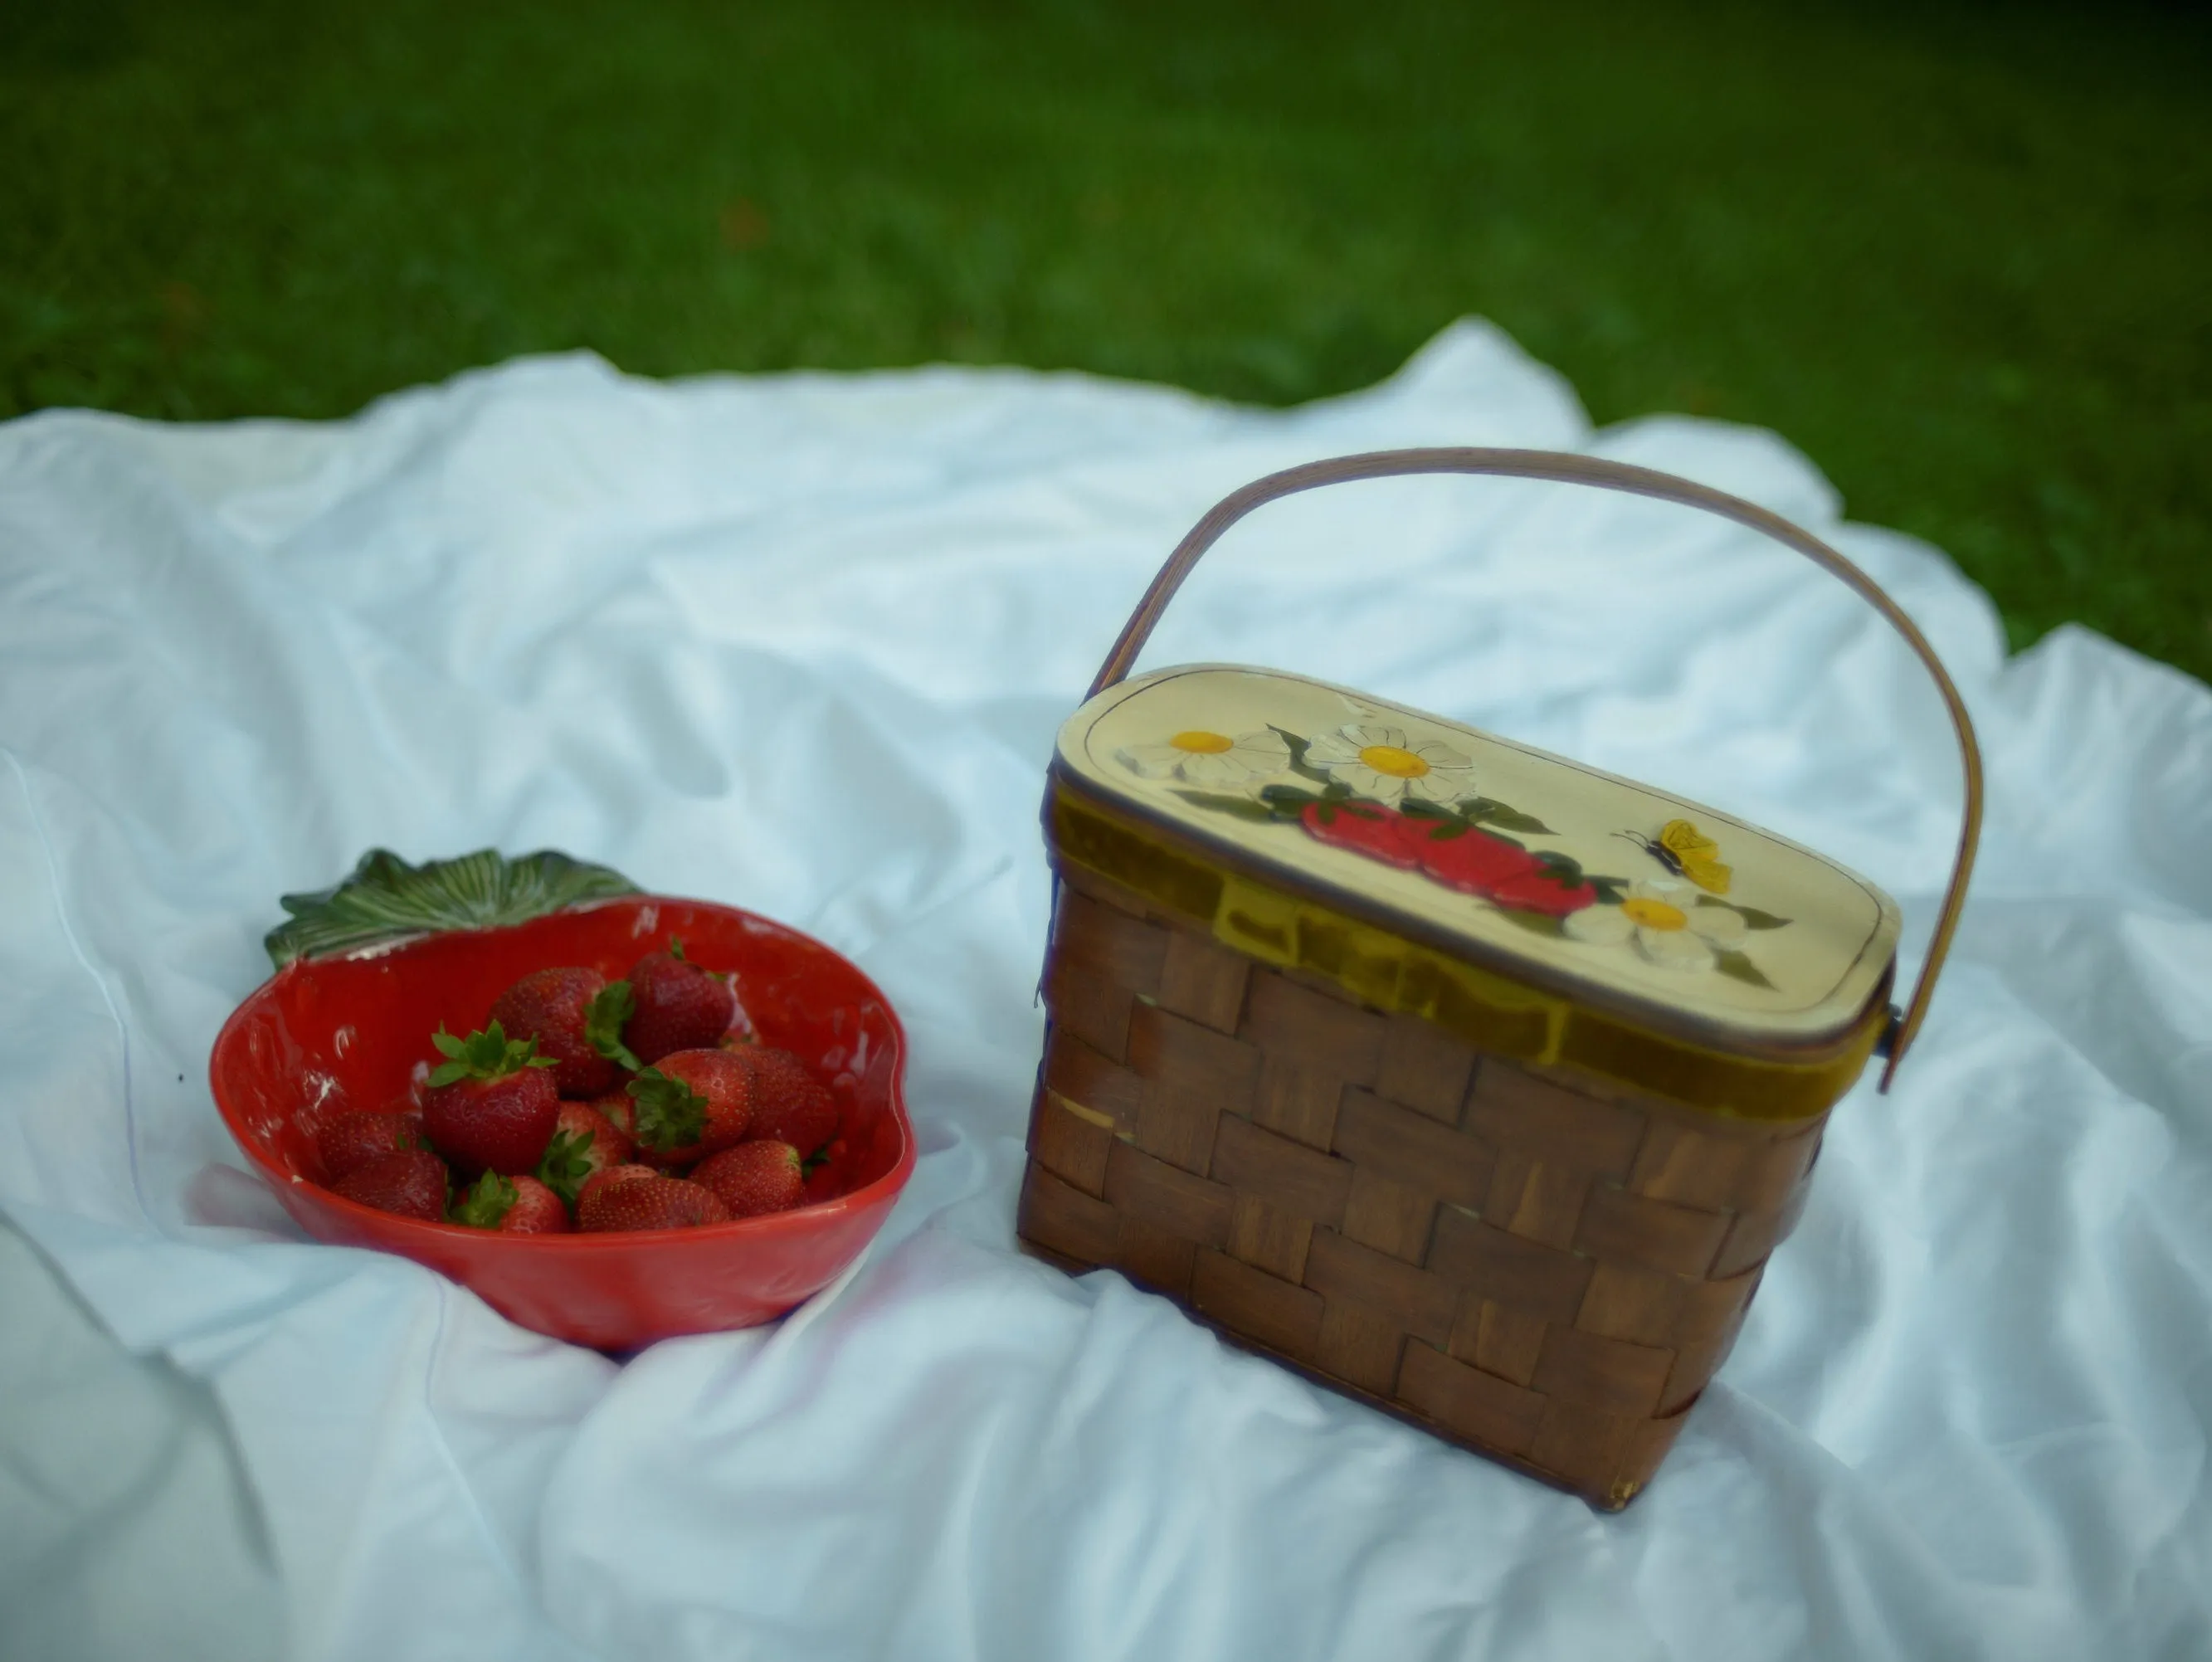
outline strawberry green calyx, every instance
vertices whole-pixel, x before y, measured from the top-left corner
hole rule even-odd
[[[685,951],[681,938],[671,936],[666,951],[668,956],[678,961],[689,964],[692,963]],[[704,972],[726,983],[734,985],[735,977],[733,971],[718,971],[708,970]]]
[[[656,1068],[647,1067],[626,1087],[635,1103],[635,1136],[639,1142],[661,1152],[696,1142],[704,1133],[708,1099]]]
[[[623,1029],[637,1006],[628,980],[610,981],[592,1000],[586,1014],[585,1038],[599,1055],[633,1071],[643,1066],[639,1058],[623,1040]]]
[[[558,1065],[554,1058],[538,1056],[536,1038],[508,1041],[501,1023],[495,1020],[484,1029],[471,1032],[465,1040],[455,1038],[441,1026],[431,1042],[447,1060],[430,1074],[427,1084],[436,1089],[465,1079],[493,1081],[521,1072],[526,1068],[551,1068]]]
[[[566,1204],[574,1208],[582,1184],[597,1169],[590,1156],[594,1140],[590,1135],[556,1131],[534,1174]]]
[[[472,1188],[452,1207],[451,1218],[454,1223],[485,1229],[497,1229],[518,1198],[518,1190],[513,1182],[494,1172],[487,1171]]]

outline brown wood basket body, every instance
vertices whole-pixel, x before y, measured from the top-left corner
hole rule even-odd
[[[1826,1116],[1782,1123],[1724,1119],[1577,1084],[1487,1056],[1419,1019],[1363,1009],[1328,982],[1251,960],[1121,886],[1072,864],[1064,868],[1043,983],[1050,1026],[1032,1113],[1019,1234],[1073,1268],[1110,1267],[1177,1300],[1230,1336],[1466,1445],[1617,1508],[1648,1481],[1693,1402],[1728,1352],[1768,1254],[1795,1222]]]
[[[1561,1069],[1533,1068],[1485,1053],[1419,1018],[1364,1008],[1333,982],[1251,959],[1093,870],[1055,856],[1056,901],[1042,985],[1049,1025],[1032,1111],[1018,1233],[1032,1249],[1072,1269],[1108,1267],[1172,1298],[1231,1337],[1463,1445],[1618,1509],[1646,1484],[1733,1342],[1769,1254],[1797,1220],[1827,1115],[1760,1122],[1701,1111]],[[1180,575],[1237,514],[1289,489],[1395,470],[1530,472],[1526,453],[1426,452],[1395,468],[1360,457],[1262,481],[1218,508],[1179,549],[1099,679],[1119,680]],[[1910,1040],[1962,894],[1978,817],[1978,765],[1962,705],[1920,642],[1952,708],[1967,761],[1967,825],[1936,944],[1892,1057]],[[1643,492],[1699,502],[1711,492],[1645,486]],[[1580,473],[1589,459],[1547,459]]]

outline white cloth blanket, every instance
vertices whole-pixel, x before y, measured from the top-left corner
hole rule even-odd
[[[181,428],[59,411],[0,427],[0,1208],[25,1238],[0,1252],[0,1651],[10,1656],[927,1659],[2176,1657],[2212,1653],[2212,695],[2191,679],[2070,628],[2008,661],[1990,603],[1933,549],[1856,525],[1808,461],[1768,434],[1670,417],[1593,432],[1568,387],[1486,326],[1461,324],[1373,391],[1280,413],[1074,375],[946,369],[643,383],[580,355],[520,362],[387,399],[349,423]],[[1738,1345],[1648,1495],[1613,1518],[1243,1355],[1110,1273],[1070,1280],[1012,1246],[1048,889],[1036,813],[1048,747],[1152,569],[1205,507],[1251,477],[1325,454],[1438,442],[1581,448],[1711,482],[1833,537],[1918,619],[1964,688],[1989,752],[1985,855],[1951,971],[1893,1095],[1864,1082],[1838,1108],[1804,1223],[1775,1259]],[[858,1273],[776,1327],[660,1344],[623,1365],[520,1331],[428,1270],[305,1241],[246,1170],[211,1106],[204,1061],[221,1020],[261,978],[277,893],[328,884],[373,844],[423,857],[557,846],[659,889],[751,906],[827,939],[884,986],[910,1027],[919,1172]],[[1360,685],[1708,801],[1830,853],[1899,898],[1912,973],[1955,835],[1960,773],[1935,695],[1890,631],[1839,584],[1754,535],[1677,508],[1566,488],[1445,478],[1349,487],[1271,508],[1230,536],[1174,609],[1145,661],[1247,661]]]

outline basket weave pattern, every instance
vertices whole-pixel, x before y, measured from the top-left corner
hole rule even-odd
[[[1032,1246],[1077,1267],[1112,1266],[1239,1339],[1467,1446],[1516,1464],[1613,1508],[1646,1482],[1732,1342],[1770,1251],[1796,1222],[1826,1116],[1779,1124],[1728,1119],[1484,1054],[1417,1018],[1365,1009],[1328,983],[1251,959],[1111,881],[1064,861],[1044,986],[1050,1025],[1032,1116],[1019,1232]]]

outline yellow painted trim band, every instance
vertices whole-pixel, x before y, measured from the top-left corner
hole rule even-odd
[[[1715,1049],[1646,1027],[1429,948],[1307,898],[1214,866],[1152,829],[1100,811],[1056,783],[1048,801],[1048,827],[1055,853],[1209,930],[1225,946],[1261,962],[1321,975],[1371,1008],[1417,1016],[1487,1052],[1521,1062],[1572,1068],[1692,1109],[1764,1122],[1810,1118],[1828,1108],[1859,1076],[1887,1019],[1878,1002],[1838,1049],[1808,1062],[1778,1062]]]

